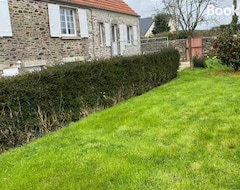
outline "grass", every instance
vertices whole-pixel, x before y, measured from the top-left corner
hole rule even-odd
[[[227,72],[218,72],[207,70],[187,70],[180,73],[178,79],[151,91],[141,96],[133,98],[114,107],[92,115],[59,131],[51,133],[42,139],[38,139],[23,147],[11,150],[0,155],[0,190],[45,189],[53,190],[98,189],[203,189],[240,189],[240,104],[240,75],[234,75]]]

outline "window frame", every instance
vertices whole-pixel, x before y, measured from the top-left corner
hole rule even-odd
[[[64,36],[69,36],[74,37],[72,36],[77,36],[76,23],[76,9],[68,7],[62,6],[59,7],[60,24],[60,28],[61,36],[66,37]],[[65,25],[66,33],[67,34],[63,33],[62,28],[63,30],[62,24],[63,20],[62,19],[62,15],[61,10],[64,10],[64,15],[65,23],[64,21]],[[68,10],[72,11],[72,15],[71,15],[73,20],[71,22],[67,20],[67,10],[70,11]],[[73,24],[73,28],[72,28],[68,28],[68,26],[69,22]],[[73,34],[68,33],[69,29],[71,30],[73,29]]]
[[[48,12],[49,22],[50,36],[54,38],[71,39],[76,39],[89,38],[88,21],[87,9],[80,8],[69,6],[56,4],[48,3]],[[60,7],[65,7],[73,10],[74,12],[75,35],[63,35],[61,32],[61,28],[60,11]]]

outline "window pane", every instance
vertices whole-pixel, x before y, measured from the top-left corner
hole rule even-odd
[[[73,29],[74,29],[74,23],[70,23],[70,28]]]
[[[60,19],[61,21],[65,21],[65,16],[63,15],[61,15]]]
[[[70,10],[69,9],[65,9],[65,11],[67,16],[70,15]]]
[[[61,30],[62,34],[67,34],[66,28],[62,28]]]
[[[63,15],[64,13],[64,9],[62,8],[60,8],[60,14]]]
[[[115,42],[115,30],[114,26],[110,27],[112,28],[112,41]]]
[[[66,26],[65,22],[61,22],[61,28],[66,28]]]
[[[71,29],[70,32],[70,34],[75,34],[75,33],[74,29]]]

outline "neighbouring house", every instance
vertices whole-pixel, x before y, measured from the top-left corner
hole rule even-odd
[[[43,67],[75,61],[80,61],[107,58],[120,55],[124,56],[131,55],[140,54],[140,40],[139,15],[122,0],[93,0],[89,1],[83,0],[0,0],[0,70],[5,76],[17,74],[20,67],[23,71],[30,71],[41,70]]]
[[[140,33],[141,37],[148,37],[153,36],[152,30],[154,29],[155,23],[154,19],[155,15],[154,15],[151,17],[141,18],[140,21]],[[172,32],[176,31],[176,29],[173,22],[171,18],[170,17],[168,21],[168,25],[170,28],[170,32]]]
[[[152,35],[152,31],[154,27],[154,18],[152,17],[148,17],[146,18],[141,18],[140,21],[140,33],[141,37],[148,37]]]

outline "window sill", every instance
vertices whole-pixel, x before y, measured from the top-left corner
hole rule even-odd
[[[76,36],[62,36],[61,39],[66,40],[80,40],[83,38]]]
[[[13,36],[0,36],[0,40],[2,38],[13,38]]]

